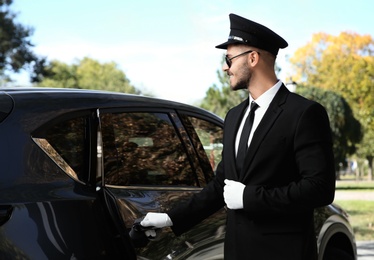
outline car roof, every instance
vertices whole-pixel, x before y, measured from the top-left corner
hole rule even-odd
[[[219,120],[223,120],[209,111],[190,105],[178,102],[145,96],[100,90],[61,88],[27,87],[0,87],[0,100],[9,100],[9,96],[14,103],[11,110],[8,103],[5,108],[0,108],[3,114],[12,110],[16,110],[35,113],[52,112],[61,112],[82,110],[100,108],[111,108],[138,107],[146,108],[147,107],[171,109],[177,109],[180,111],[196,112]]]

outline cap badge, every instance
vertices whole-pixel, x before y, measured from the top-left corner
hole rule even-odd
[[[228,40],[234,40],[243,42],[247,42],[247,41],[240,37],[232,35],[231,34],[228,38]]]

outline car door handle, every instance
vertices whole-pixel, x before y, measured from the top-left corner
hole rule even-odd
[[[13,206],[9,205],[0,205],[0,226],[6,223],[10,218],[12,214],[13,210]]]

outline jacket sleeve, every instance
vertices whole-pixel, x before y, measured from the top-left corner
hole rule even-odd
[[[202,191],[198,193],[193,195],[187,203],[179,205],[168,212],[168,214],[171,219],[173,223],[172,230],[176,235],[180,235],[188,230],[223,207],[224,206],[223,191],[223,169],[222,162],[217,166],[216,176]]]

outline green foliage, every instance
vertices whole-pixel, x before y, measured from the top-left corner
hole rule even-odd
[[[33,32],[31,28],[27,28],[20,24],[15,23],[16,15],[10,11],[10,7],[13,1],[11,0],[0,0],[0,77],[5,81],[10,81],[10,78],[6,74],[6,72],[18,72],[22,69],[28,68],[31,69],[40,62],[39,58],[35,55],[31,49],[33,46],[29,38]]]
[[[71,65],[71,66],[56,60],[54,60],[48,65],[44,68],[44,75],[38,80],[40,81],[37,86],[47,87],[46,86],[50,87],[63,88],[79,88],[79,85],[76,73],[76,65]]]
[[[47,87],[70,88],[91,89],[112,91],[135,94],[140,94],[140,91],[131,85],[124,72],[119,69],[116,63],[112,62],[106,63],[100,63],[97,61],[86,57],[81,60],[78,60],[75,64],[69,65],[56,60],[51,62],[43,68],[42,74],[39,78],[39,82],[37,86]]]
[[[232,91],[230,87],[228,75],[220,70],[217,70],[217,75],[221,86],[213,85],[207,90],[206,95],[202,102],[201,101],[200,107],[208,110],[218,115],[223,118],[224,118],[229,109],[237,105],[241,102],[248,97],[248,92],[244,90]],[[224,55],[221,63],[223,64],[224,60]]]
[[[302,85],[298,85],[297,90],[296,88],[297,93],[309,99],[317,102],[324,106],[329,116],[333,139],[333,146],[335,158],[335,166],[338,170],[340,162],[344,165],[346,161],[345,159],[356,151],[356,144],[361,141],[362,135],[360,122],[355,118],[349,105],[343,97],[334,92],[312,87],[306,87]]]

